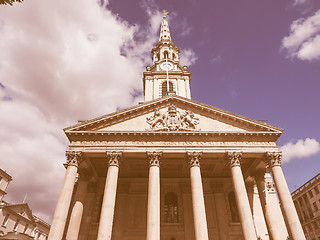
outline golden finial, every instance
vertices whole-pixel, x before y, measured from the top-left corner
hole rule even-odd
[[[163,13],[163,18],[166,18],[166,15],[170,14],[169,13],[169,11],[168,13],[165,9]]]

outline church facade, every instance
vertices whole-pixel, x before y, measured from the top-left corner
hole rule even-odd
[[[136,106],[76,124],[64,130],[70,142],[69,149],[66,153],[67,160],[65,178],[57,204],[48,240],[74,239],[153,240],[234,240],[239,239],[252,240],[263,239],[284,240],[288,239],[301,240],[305,239],[288,187],[281,168],[281,153],[276,143],[283,130],[268,124],[264,121],[257,121],[192,100],[190,90],[191,75],[186,66],[180,66],[179,59],[180,51],[172,41],[166,16],[164,15],[161,27],[159,43],[152,49],[153,59],[153,66],[148,66],[143,74],[144,102]]]

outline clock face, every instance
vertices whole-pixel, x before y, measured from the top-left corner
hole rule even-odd
[[[173,69],[173,64],[169,62],[164,62],[160,64],[160,68],[163,70],[168,71]]]

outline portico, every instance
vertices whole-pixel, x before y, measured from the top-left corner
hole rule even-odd
[[[190,89],[190,74],[185,66],[179,66],[179,49],[172,43],[166,16],[163,16],[159,42],[153,50],[153,66],[147,68],[143,78],[144,84],[145,102],[138,105],[66,128],[65,132],[70,142],[67,154],[66,175],[54,216],[49,240],[73,239],[154,240],[203,240],[210,239],[281,240],[286,238],[303,240],[304,238],[281,168],[281,154],[276,143],[283,130],[261,121],[254,120],[191,100]],[[280,199],[281,209],[275,194],[276,190]],[[277,225],[273,224],[277,215]]]

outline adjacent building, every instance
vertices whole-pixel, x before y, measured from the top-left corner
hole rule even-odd
[[[32,213],[27,203],[14,204],[10,204],[2,200],[3,196],[6,194],[6,190],[9,183],[12,179],[10,175],[1,169],[0,170],[0,191],[1,195],[0,204],[0,239],[12,240],[17,239],[23,239],[46,240],[50,229],[50,225],[34,215]]]
[[[307,240],[320,240],[320,173],[313,178],[297,189],[292,193],[292,197],[301,223]]]
[[[268,124],[264,121],[257,121],[192,100],[190,89],[191,74],[186,66],[180,66],[180,50],[172,41],[165,14],[162,21],[159,41],[152,50],[153,66],[147,66],[143,76],[144,102],[135,106],[90,120],[80,122],[63,130],[70,142],[66,156],[67,160],[65,178],[58,200],[48,240],[74,239],[85,240],[195,240],[240,240],[269,240],[304,240],[305,237],[281,168],[281,153],[276,143],[283,130]]]

